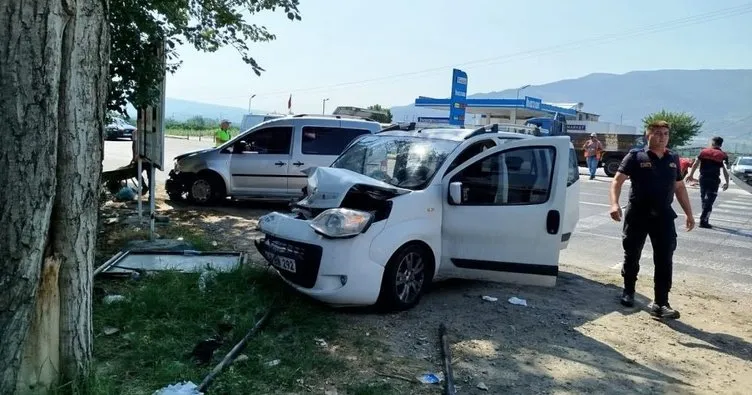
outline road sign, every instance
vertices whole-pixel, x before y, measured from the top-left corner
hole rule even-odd
[[[160,171],[164,171],[164,130],[165,84],[166,74],[164,74],[159,86],[159,99],[156,105],[137,109],[137,129],[136,138],[138,150],[137,153],[142,159],[149,162]],[[161,62],[163,69],[166,65],[165,48],[164,41],[162,43],[155,45],[154,58],[154,62]]]

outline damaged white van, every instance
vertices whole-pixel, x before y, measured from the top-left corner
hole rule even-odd
[[[259,251],[289,285],[312,297],[335,306],[380,305],[391,310],[405,310],[417,304],[429,282],[449,278],[475,279],[552,286],[557,282],[559,250],[565,248],[578,219],[579,174],[574,149],[568,136],[533,137],[523,125],[501,126],[492,125],[475,130],[453,129],[393,130],[362,136],[352,142],[330,167],[307,169],[308,183],[305,197],[294,205],[293,213],[273,212],[259,218],[259,229],[265,236],[255,242]]]

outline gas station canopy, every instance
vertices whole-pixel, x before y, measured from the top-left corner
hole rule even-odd
[[[483,118],[506,119],[510,120],[514,122],[519,119],[527,119],[537,117],[550,117],[551,115],[558,114],[568,119],[576,119],[577,115],[577,108],[579,103],[559,105],[547,103],[543,103],[541,99],[525,96],[524,98],[516,99],[480,99],[466,98],[464,104],[466,113],[475,114],[480,114]],[[440,99],[421,96],[415,100],[415,106],[419,107],[443,110],[450,110],[450,99]]]

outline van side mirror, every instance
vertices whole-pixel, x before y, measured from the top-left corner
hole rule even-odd
[[[456,204],[462,204],[462,182],[451,182],[449,186],[449,196],[451,200],[451,203]]]

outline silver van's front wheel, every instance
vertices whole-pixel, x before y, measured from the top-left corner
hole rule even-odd
[[[199,204],[209,204],[219,200],[223,193],[223,191],[217,180],[209,174],[200,174],[191,183],[188,189],[188,197],[191,202]]]

